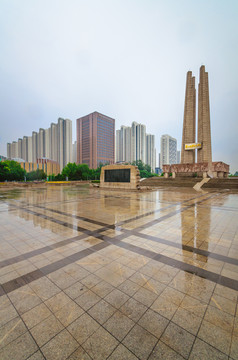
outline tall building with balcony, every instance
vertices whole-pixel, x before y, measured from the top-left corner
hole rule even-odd
[[[72,161],[72,121],[68,119],[64,119],[60,118],[58,120],[58,143],[57,160],[60,165],[60,169],[62,170],[68,163]],[[51,160],[55,160],[57,159],[53,159]]]
[[[77,126],[77,163],[83,163],[87,164],[91,168],[95,169],[101,164],[107,164],[105,163],[113,164],[115,156],[115,119],[109,117],[105,115],[95,112],[90,114],[80,118],[76,120]]]
[[[117,130],[116,133],[116,159],[121,159],[120,161],[130,162],[131,160],[131,127],[123,126],[121,126],[120,130]]]
[[[174,138],[166,134],[161,136],[160,147],[161,147],[160,156],[160,167],[167,164],[176,164],[177,162],[177,140]]]
[[[146,134],[146,161],[145,163],[150,166],[153,171],[155,171],[156,163],[156,158],[155,141],[155,136],[150,134]]]
[[[116,133],[116,162],[131,162],[140,160],[144,163],[150,165],[152,170],[155,171],[155,144],[154,135],[146,134],[146,126],[133,121],[131,127],[122,126]]]

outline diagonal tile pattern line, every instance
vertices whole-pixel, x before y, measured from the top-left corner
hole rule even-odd
[[[218,193],[215,194],[211,195],[208,197],[204,199],[200,200],[195,203],[188,205],[180,209],[174,211],[157,219],[155,219],[143,225],[134,228],[135,231],[139,231],[145,229],[165,220],[177,214],[185,211],[188,209],[201,204],[202,203],[208,200],[217,196],[222,195]]]
[[[221,254],[213,253],[209,251],[197,248],[187,245],[182,245],[178,243],[168,240],[157,237],[150,235],[140,233],[132,230],[133,235],[155,242],[173,247],[184,250],[185,251],[191,252],[195,254],[201,255],[208,258],[212,258],[217,260],[235,265],[238,265],[238,259],[233,258],[222,255]]]
[[[94,253],[111,245],[110,243],[102,242],[97,244],[73,254],[62,259],[52,263],[34,271],[30,272],[15,279],[9,281],[1,285],[0,296],[7,294],[19,288],[53,272],[62,268],[67,265],[68,265]]]
[[[202,269],[193,265],[188,264],[178,260],[173,259],[164,255],[156,253],[150,250],[144,249],[134,245],[123,242],[122,240],[128,236],[126,234],[122,234],[112,238],[105,235],[97,237],[104,241],[103,242],[81,251],[36,270],[12,280],[9,281],[1,285],[0,296],[7,294],[31,282],[49,274],[85,257],[106,247],[112,245],[129,250],[134,253],[141,255],[183,271],[188,272],[197,276],[211,281],[234,290],[238,290],[238,281],[234,280],[213,272]]]
[[[20,255],[0,262],[0,268],[19,262],[40,254],[44,253],[53,249],[61,247],[76,241],[84,239],[88,236],[99,238],[99,234],[109,229],[114,229],[114,225],[110,225],[105,223],[100,223],[106,227],[96,230],[98,231],[93,231],[80,227],[81,230],[77,230],[85,233],[82,235],[67,239],[61,241],[55,244],[38,249],[25,254]],[[177,243],[168,240],[153,236],[140,233],[134,229],[132,230],[127,230],[122,228],[119,230],[128,234],[127,236],[133,235],[149,240],[156,242],[201,255],[205,257],[209,257],[225,262],[236,265],[238,264],[238,260],[236,259],[225,256],[189,246],[187,245],[181,245]],[[73,225],[47,216],[43,214],[40,214],[24,207],[17,207],[24,211],[29,212],[36,216],[42,217],[48,220],[53,221],[67,227],[72,228]],[[67,214],[61,211],[56,210],[47,208],[42,206],[36,206],[48,211],[58,213],[68,217],[76,217],[76,215]],[[178,211],[167,214],[163,217],[156,220],[152,220],[158,222],[161,219],[165,220],[168,217],[176,215],[179,211]],[[200,203],[207,200],[207,197],[199,202]],[[187,207],[179,210],[180,212],[187,209]],[[194,204],[187,206],[189,207],[194,206]]]
[[[120,226],[131,222],[137,220],[138,220],[147,216],[155,214],[164,210],[166,210],[170,208],[174,207],[178,205],[182,205],[193,200],[195,200],[206,195],[207,194],[201,194],[201,195],[185,200],[184,201],[175,203],[167,206],[161,209],[154,210],[137,216],[126,220],[121,221],[118,223],[116,223],[116,226]],[[212,195],[205,199],[208,199],[215,195]],[[193,206],[193,203],[192,205],[189,206]]]
[[[89,230],[61,221],[33,211],[25,208],[22,210],[28,212],[36,216],[39,216],[51,221],[58,223],[61,225],[66,226],[70,228],[77,229],[77,231],[82,231],[85,233],[80,236],[69,239],[64,240],[58,244],[53,245],[56,248],[62,246],[73,241],[77,241],[84,238],[88,236],[93,236],[104,241],[109,241],[116,246],[118,242],[124,239],[132,234],[152,240],[160,241],[160,239],[146,235],[138,233],[133,230],[131,231],[127,230],[126,233],[119,235],[112,239],[107,236],[98,234],[101,232],[107,230],[107,228],[101,229],[97,231],[93,232]],[[36,278],[41,277],[41,273],[43,274],[40,269],[13,280],[3,285],[4,289],[11,289],[11,287],[16,288],[25,284],[25,281],[31,281]],[[194,267],[179,261],[168,258],[161,255],[158,257],[161,259],[167,259],[167,262],[172,261],[174,265],[175,263],[180,269],[183,263],[185,267],[185,271],[190,271],[197,274],[199,277],[202,273],[200,268]],[[136,249],[144,254],[150,254],[149,250],[145,250],[142,248],[136,247],[133,245],[128,244],[125,246],[130,246],[130,248]],[[65,266],[64,259],[52,264],[52,267],[47,267],[50,269],[54,269],[55,264],[59,264],[60,267]],[[228,287],[233,286],[234,282],[230,279],[233,285],[229,285],[229,278],[221,277],[227,285]],[[51,250],[53,248],[50,246],[38,250],[37,251],[43,252]],[[207,275],[210,273],[210,278],[218,280],[217,274],[211,276],[212,273],[205,270]],[[189,251],[195,251],[195,249],[188,246],[184,248]],[[170,245],[178,245],[178,244],[170,242],[166,239],[166,243]],[[220,260],[226,260],[226,257],[222,257],[217,254],[213,254],[218,256]],[[23,259],[21,254],[16,260],[20,261],[24,260]],[[34,251],[27,254],[29,257],[36,253]],[[196,249],[200,254],[203,250]],[[208,200],[208,198],[201,200],[200,202]],[[201,254],[205,256],[208,255],[208,251],[207,254],[203,253]],[[153,254],[153,257],[160,254]],[[73,260],[72,259],[73,254],[69,259]],[[235,262],[235,259],[230,260]],[[5,261],[10,261],[14,259],[12,259]],[[188,207],[195,205],[193,204]]]
[[[118,239],[116,240],[108,237],[104,237],[104,240],[109,242],[113,245],[123,248],[138,254],[152,259],[156,261],[161,262],[172,267],[185,271],[200,277],[211,281],[229,288],[238,291],[238,281],[204,269],[183,262],[175,259],[173,259],[164,255],[153,252],[153,251],[141,248],[135,245],[126,243]],[[118,238],[122,236],[119,234]]]
[[[181,261],[172,259],[169,257],[138,247],[134,245],[123,242],[122,240],[128,237],[128,233],[124,233],[113,238],[111,238],[105,235],[98,235],[97,238],[104,241],[104,242],[69,256],[64,259],[55,262],[51,264],[39,269],[22,276],[3,284],[0,290],[0,296],[10,292],[52,272],[57,270],[71,263],[76,261],[89,255],[94,251],[98,251],[104,248],[104,244],[109,245],[114,245],[155,260],[179,269],[196,275],[235,290],[238,290],[238,281],[231,279],[209,271],[200,268],[193,265],[187,264]],[[65,226],[68,223],[64,223]]]
[[[44,206],[38,205],[34,205],[35,208],[39,208],[45,210],[56,213],[60,215],[62,215],[84,221],[93,224],[101,226],[110,228],[114,228],[114,225],[110,225],[96,220],[91,219],[77,215],[73,214],[68,214],[59,210],[48,208]]]
[[[110,225],[106,223],[101,222],[97,222],[94,220],[76,215],[68,214],[63,212],[59,212],[59,210],[51,209],[41,205],[30,204],[27,208],[30,206],[33,207],[38,207],[46,210],[49,211],[61,214],[67,216],[73,217],[73,216],[78,219],[103,226],[109,226],[112,228],[116,228],[127,223],[149,216],[176,206],[179,205],[186,203],[204,196],[207,194],[201,194],[201,195],[179,202],[174,203],[167,206],[166,207],[151,211],[145,213],[126,220],[121,221],[115,224]],[[25,206],[17,206],[14,204],[10,204],[10,206],[12,206],[17,207],[23,209],[27,207]],[[116,196],[110,196],[110,198],[116,198]],[[213,196],[215,196],[214,195],[207,197],[209,198]],[[65,201],[66,204],[70,201]],[[48,203],[52,204],[52,201]],[[105,197],[109,197],[107,196],[105,195]],[[76,200],[73,202],[77,202]]]
[[[26,260],[33,257],[61,247],[77,241],[82,240],[88,237],[88,233],[69,238],[61,241],[57,243],[34,250],[24,254],[19,255],[15,257],[1,261],[0,264],[0,269],[7,266]],[[98,233],[92,232],[90,236],[92,236],[96,238],[98,238]],[[99,232],[102,230],[104,231],[106,229],[99,229],[101,230],[97,232]]]
[[[132,243],[124,231],[105,230],[105,235],[97,233],[98,226],[84,226],[92,230],[104,241],[99,244],[110,243],[108,247],[90,255],[82,254],[82,263],[77,261],[67,268],[63,266],[60,274],[54,277],[54,266],[52,261],[56,261],[55,269],[60,268],[63,263],[53,253],[50,262],[48,261],[44,272],[52,275],[44,275],[40,281],[30,281],[41,277],[41,269],[27,273],[25,279],[29,284],[29,297],[23,298],[24,310],[22,311],[21,295],[27,293],[26,285],[19,289],[21,293],[15,296],[10,292],[0,301],[9,300],[13,309],[28,329],[27,333],[36,347],[23,357],[28,359],[39,356],[55,359],[62,346],[62,352],[72,341],[78,349],[74,352],[70,350],[65,358],[88,356],[94,358],[132,358],[148,359],[152,357],[196,358],[200,355],[204,358],[236,358],[236,352],[232,342],[235,329],[234,322],[237,311],[237,292],[226,287],[214,286],[221,281],[229,282],[230,272],[224,271],[225,276],[218,280],[219,270],[213,282],[207,279],[208,272],[197,273],[196,255],[188,263],[193,264],[194,268],[183,263],[187,258],[178,258],[186,269],[180,271],[171,263],[173,256],[153,248],[153,242],[131,237]],[[234,214],[215,213],[214,227],[206,231],[206,222],[212,218],[206,219],[206,210],[197,226],[205,223],[204,237],[215,229],[217,237],[223,235],[224,239],[230,239],[235,248],[236,242],[234,238],[237,229]],[[16,228],[6,239],[6,243],[15,246],[19,230],[19,240],[23,239],[18,254],[33,249],[27,245],[32,242],[31,234],[35,232],[31,224],[38,220],[35,215],[25,216],[20,212],[16,214],[30,221],[25,230],[23,221],[17,222]],[[7,359],[20,357],[24,344],[30,348],[31,343],[25,341],[26,337],[20,337],[21,333],[16,327],[16,340],[9,339],[10,344],[5,346],[0,356]],[[45,346],[40,344],[25,320],[30,317],[31,322],[36,316],[39,332],[43,334],[54,329],[52,318],[59,321],[63,327],[55,331]],[[62,317],[56,315],[44,300],[51,298],[50,303],[54,302],[54,293],[60,291],[64,303],[67,295],[71,300],[62,310]],[[30,208],[36,211],[66,221],[65,225],[59,227],[56,232],[59,234],[72,231],[66,231],[67,223],[83,225],[78,221],[41,210]],[[87,340],[82,342],[74,330],[78,330],[81,324],[87,326],[87,318],[96,325],[87,336]],[[114,314],[122,313],[125,320],[121,328],[118,316],[111,315],[116,301],[121,298],[127,302]],[[175,234],[180,215],[176,215],[172,220],[162,222],[162,226]],[[72,251],[85,250],[84,241],[78,243],[77,250],[62,249],[63,256],[72,255]],[[46,323],[41,317],[40,308],[49,308],[52,315]],[[10,322],[10,307],[6,307],[3,320],[7,322],[7,331],[15,322]],[[12,215],[7,216],[6,233],[14,227],[14,219]],[[100,347],[107,348],[112,340],[115,344],[105,357],[101,354]],[[80,280],[76,281],[78,264],[88,271],[79,274]],[[118,282],[108,278],[112,273],[120,274]],[[183,218],[189,219],[194,209],[184,212]],[[217,201],[209,201],[203,205],[209,209],[211,203],[220,203],[220,197]],[[183,241],[180,235],[174,239],[182,245]],[[46,280],[50,291],[43,286],[42,280]],[[51,205],[64,211],[64,205]],[[234,273],[231,277],[236,279],[237,269],[233,266]],[[131,310],[136,310],[136,320],[131,315]],[[84,310],[82,318],[78,321],[81,311],[80,306]],[[45,352],[45,348],[54,350],[50,354]],[[88,235],[78,233],[78,239]],[[51,236],[49,236],[50,242],[39,246],[51,245]],[[158,268],[165,271],[163,278]],[[49,227],[57,227],[49,221]],[[6,292],[0,287],[0,295]],[[93,301],[90,305],[90,293],[93,297]],[[147,221],[157,216],[152,216],[143,221]],[[13,277],[2,277],[7,281]],[[133,325],[125,329],[128,322]],[[37,305],[42,299],[45,304]],[[48,296],[41,296],[45,290]],[[231,248],[228,243],[224,250]],[[68,211],[75,209],[73,204]],[[34,302],[36,294],[39,300]],[[44,261],[39,266],[46,266]],[[120,338],[115,335],[120,331]],[[100,242],[92,240],[92,244]],[[113,256],[115,251],[119,257]],[[37,289],[32,285],[36,282]],[[83,286],[86,292],[81,292]],[[102,331],[96,331],[98,326]],[[105,222],[109,221],[105,215]],[[175,266],[180,267],[178,261]],[[113,244],[118,241],[117,247]],[[223,255],[228,253],[222,250]],[[132,231],[126,233],[130,236]],[[173,250],[182,254],[184,252]],[[129,227],[136,226],[139,222]],[[48,222],[44,219],[43,224]],[[155,230],[154,234],[160,233]],[[116,327],[117,333],[113,332]],[[70,327],[66,326],[71,322]]]

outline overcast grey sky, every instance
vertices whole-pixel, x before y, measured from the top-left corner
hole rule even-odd
[[[154,134],[156,138],[156,147],[159,152],[159,142],[161,134],[168,134],[178,139],[179,150],[181,142],[186,76],[186,72],[191,69],[198,83],[200,66],[204,64],[209,77],[213,161],[223,161],[231,165],[232,173],[238,169],[238,0],[57,0],[0,0],[0,7],[0,117],[1,121],[0,142],[0,154],[6,155],[6,144],[41,128],[46,128],[59,117],[70,118],[73,122],[73,141],[76,136],[76,119],[93,111],[98,111],[116,119],[116,130],[122,125],[130,125],[133,120],[145,124],[148,133]]]

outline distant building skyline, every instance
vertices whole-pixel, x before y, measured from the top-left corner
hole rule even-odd
[[[155,136],[150,134],[146,134],[146,127],[144,124],[140,124],[136,122],[132,122],[131,127],[122,125],[120,129],[116,130],[116,162],[131,162],[140,160],[144,163],[149,165],[154,172],[155,170],[156,161],[155,140]]]
[[[102,114],[98,112],[94,112],[82,117],[81,117],[76,120],[77,140],[77,163],[83,163],[87,164],[91,168],[96,169],[101,163],[104,164],[108,163],[112,165],[115,161],[115,119]]]
[[[126,126],[122,125],[120,129],[116,130],[116,134],[113,141],[108,142],[108,136],[105,137],[104,131],[109,135],[107,122],[112,123],[110,136],[115,130],[115,120],[98,112],[94,112],[76,120],[77,140],[72,143],[72,121],[68,119],[58,118],[58,123],[51,123],[48,129],[39,128],[38,132],[32,130],[32,136],[24,136],[16,141],[7,144],[7,157],[23,159],[24,161],[36,163],[38,158],[47,158],[59,162],[60,166],[60,172],[69,162],[82,163],[87,163],[89,167],[95,168],[101,163],[111,163],[120,161],[131,162],[140,160],[149,165],[154,172],[158,162],[160,169],[163,165],[160,151],[156,162],[155,135],[146,134],[146,124],[140,124],[134,121],[130,126]],[[84,123],[81,141],[78,135],[78,121]],[[180,163],[180,151],[177,151],[173,163]],[[95,116],[99,117],[98,126],[95,125]],[[90,141],[86,133],[86,129],[92,135]],[[94,160],[90,159],[89,152],[94,153]],[[91,115],[91,126],[89,131],[88,122]],[[82,156],[80,159],[80,147],[82,150]],[[108,154],[105,153],[111,148]],[[98,138],[95,143],[96,135]],[[178,141],[171,137],[169,137],[173,140]]]
[[[58,162],[60,166],[60,171],[62,171],[63,167],[67,165],[67,163],[72,161],[72,121],[68,119],[58,118],[58,123],[51,123],[50,128],[44,129],[40,127],[39,132],[32,131],[32,136],[23,136],[23,138],[18,138],[18,141],[14,141],[11,143],[7,143],[7,158],[18,158],[22,159],[27,162],[36,163],[38,158],[46,158]]]

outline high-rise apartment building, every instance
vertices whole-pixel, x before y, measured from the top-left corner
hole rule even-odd
[[[122,126],[116,133],[116,162],[131,162],[140,160],[144,163],[150,165],[152,170],[155,171],[155,142],[154,135],[146,134],[146,126],[142,124],[138,124],[137,122],[133,122],[131,127]]]
[[[72,161],[72,122],[71,120],[59,118],[57,124],[52,123],[50,128],[46,129],[40,128],[38,132],[33,131],[31,136],[24,136],[21,140],[19,137],[18,142],[7,143],[7,156],[10,158],[20,158],[27,162],[37,163],[37,159],[43,158],[48,159],[55,161],[60,164],[60,172],[67,163]]]
[[[142,124],[137,124],[136,129],[136,160],[142,160],[143,163],[146,163],[146,126]]]
[[[160,167],[167,164],[176,164],[177,162],[177,140],[174,138],[168,135],[162,135],[160,145],[161,145],[160,160]]]
[[[58,120],[58,150],[57,154],[58,156],[57,160],[60,165],[60,169],[62,170],[68,163],[72,161],[72,121],[68,119],[64,119],[60,118]]]
[[[58,124],[52,123],[51,122],[50,131],[50,159],[54,159],[54,160],[58,159],[57,153],[58,151],[58,145],[57,147],[58,139]]]
[[[18,157],[21,158],[22,158],[22,139],[19,138],[18,141]]]
[[[153,171],[155,171],[156,159],[155,141],[155,136],[150,134],[146,134],[146,161],[145,163],[150,166]]]
[[[77,161],[77,141],[75,141],[72,145],[72,163],[76,163]]]
[[[122,159],[121,161],[131,162],[131,127],[123,126],[121,126],[121,129],[116,131],[116,159]]]
[[[113,164],[115,156],[114,150],[115,144],[115,121],[114,119],[104,115],[97,112],[94,112],[78,119],[77,120],[77,163],[83,163],[88,164],[89,167],[94,169],[98,167],[100,163],[104,164],[106,163]]]

